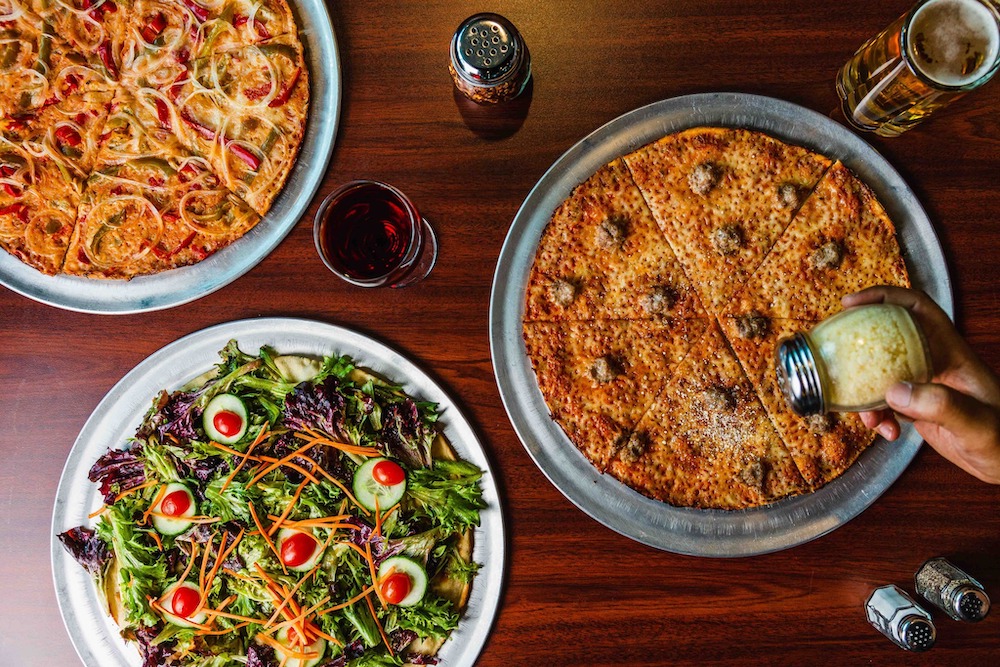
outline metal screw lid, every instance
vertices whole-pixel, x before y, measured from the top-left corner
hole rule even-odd
[[[824,403],[821,379],[814,354],[808,343],[806,336],[801,333],[797,333],[779,343],[776,353],[776,367],[779,385],[790,407],[799,415],[806,416],[824,412]]]
[[[925,651],[931,648],[934,644],[936,640],[936,630],[933,624],[928,620],[920,616],[912,615],[903,619],[900,624],[900,637],[907,648],[912,651],[917,652]]]
[[[498,14],[484,13],[475,15],[465,20],[456,31],[452,39],[451,56],[453,67],[464,78],[481,85],[495,85],[516,74],[524,57],[524,46],[520,34],[511,22]]]
[[[954,608],[957,613],[962,619],[975,622],[983,619],[988,614],[990,607],[990,601],[988,596],[982,591],[972,586],[964,586],[956,594],[954,600]]]

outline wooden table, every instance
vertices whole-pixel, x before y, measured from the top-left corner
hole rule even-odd
[[[323,267],[312,246],[312,217],[320,197],[277,249],[248,274],[213,294],[171,310],[117,317],[65,312],[0,288],[0,582],[0,665],[67,665],[79,663],[59,616],[49,565],[52,502],[65,457],[90,412],[120,377],[150,354],[185,334],[225,321],[258,316],[300,316],[355,328],[404,352],[439,380],[471,419],[495,464],[509,528],[509,566],[499,615],[479,665],[817,664],[917,662],[868,626],[862,605],[873,587],[892,582],[912,591],[912,575],[925,558],[943,554],[970,570],[1000,602],[1000,488],[979,483],[925,447],[899,481],[866,512],[827,536],[782,553],[730,561],[684,557],[643,547],[605,528],[574,508],[531,462],[508,421],[493,378],[488,337],[488,304],[494,266],[510,222],[527,193],[554,160],[584,135],[623,113],[663,98],[704,91],[738,91],[775,96],[827,114],[837,107],[833,76],[855,48],[910,6],[910,1],[821,3],[787,0],[751,3],[728,0],[539,2],[528,0],[481,4],[458,0],[330,1],[343,67],[344,95],[338,135],[322,194],[353,178],[368,177],[391,181],[410,195],[437,229],[441,244],[440,261],[428,279],[407,289],[366,291],[344,284]],[[1000,245],[997,180],[1000,166],[1000,84],[993,82],[899,139],[867,138],[905,176],[935,223],[951,271],[960,326],[989,365],[1000,369]],[[503,112],[462,115],[446,67],[450,35],[463,18],[483,9],[499,10],[517,24],[531,47],[535,79],[526,118]],[[922,664],[990,664],[1000,658],[1000,612],[978,625],[964,625],[939,617],[939,642]]]

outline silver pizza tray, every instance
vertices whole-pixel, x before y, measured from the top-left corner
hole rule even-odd
[[[263,219],[243,237],[199,263],[127,281],[91,279],[61,275],[47,276],[29,267],[7,252],[0,250],[0,284],[31,299],[67,310],[103,314],[123,314],[158,310],[181,305],[216,291],[243,275],[265,258],[285,237],[299,220],[320,185],[330,158],[339,118],[342,85],[337,44],[327,7],[323,0],[296,0],[290,3],[295,13],[310,78],[310,108],[304,137],[297,160],[281,193]]]
[[[608,475],[601,475],[575,447],[549,415],[524,346],[521,327],[527,282],[540,236],[556,207],[582,182],[607,163],[669,133],[701,125],[729,126],[757,130],[841,160],[873,189],[894,222],[913,285],[925,291],[953,317],[953,303],[948,270],[934,228],[916,197],[895,169],[867,143],[840,124],[811,110],[774,98],[736,93],[705,93],[667,99],[620,116],[579,141],[550,167],[526,198],[513,221],[500,254],[492,288],[490,310],[490,336],[493,365],[501,397],[511,421],[526,450],[544,474],[576,506],[602,524],[640,543],[670,552],[709,557],[736,557],[769,553],[802,544],[834,530],[865,510],[901,475],[923,442],[911,425],[904,425],[900,439],[890,445],[880,437],[842,476],[816,492],[755,509],[731,511],[678,508],[645,497]]]
[[[71,449],[58,486],[52,520],[51,559],[56,594],[63,620],[82,662],[89,667],[136,667],[142,663],[137,650],[120,639],[118,628],[102,607],[92,578],[63,547],[56,536],[74,526],[94,524],[87,516],[103,505],[97,485],[89,481],[86,474],[95,461],[112,446],[123,446],[134,434],[159,391],[178,389],[219,363],[218,352],[233,338],[244,352],[255,354],[262,345],[269,345],[281,353],[319,357],[332,354],[347,354],[360,366],[401,385],[409,395],[438,404],[443,432],[460,457],[483,468],[482,489],[487,508],[481,512],[481,526],[475,530],[473,560],[481,565],[472,586],[470,598],[457,627],[439,653],[442,667],[472,667],[484,645],[498,609],[505,570],[506,544],[504,521],[494,473],[484,450],[473,429],[456,404],[436,382],[408,359],[381,343],[349,329],[308,320],[284,318],[263,318],[225,323],[185,336],[152,354],[121,379],[98,404]]]

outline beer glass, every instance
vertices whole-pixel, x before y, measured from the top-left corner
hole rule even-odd
[[[836,87],[847,119],[856,128],[888,137],[896,136],[913,127],[934,111],[987,82],[1000,65],[1000,8],[991,0],[921,0],[914,7],[861,47],[840,71]]]

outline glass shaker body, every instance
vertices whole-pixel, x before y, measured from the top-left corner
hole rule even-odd
[[[798,333],[779,343],[776,355],[778,377],[787,402],[800,416],[828,412],[853,412],[885,408],[886,390],[896,382],[927,382],[932,375],[930,355],[924,334],[907,309],[894,304],[870,304],[845,310],[821,322],[809,332]]]
[[[898,646],[909,651],[920,652],[930,649],[936,641],[936,630],[929,613],[917,604],[914,600],[898,587],[893,585],[887,585],[875,589],[866,602],[866,615],[869,623]]]
[[[979,582],[944,558],[938,557],[926,561],[917,572],[914,578],[917,593],[943,611],[954,620],[977,622],[985,618],[990,608],[990,600]]]

